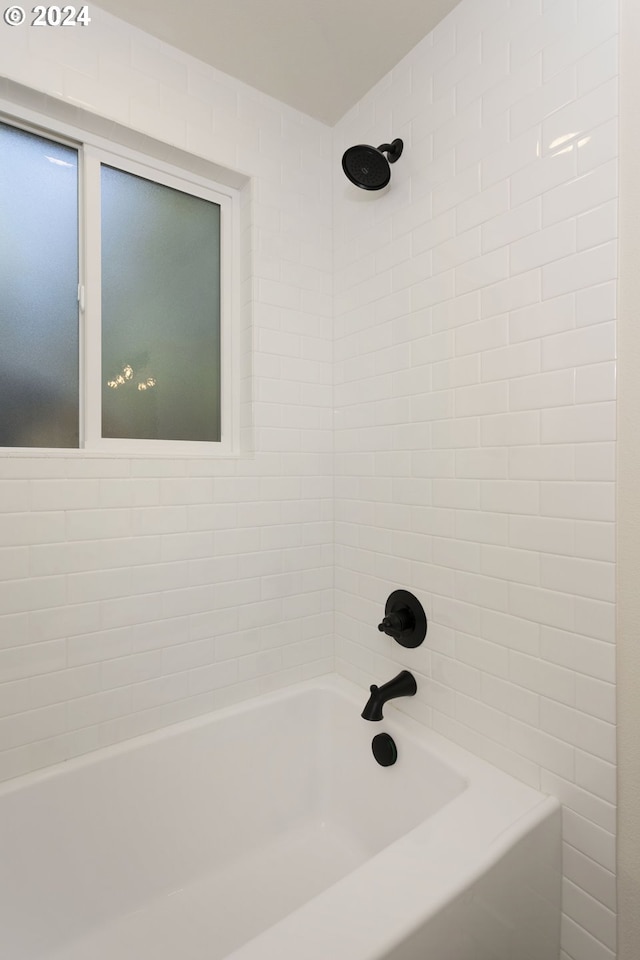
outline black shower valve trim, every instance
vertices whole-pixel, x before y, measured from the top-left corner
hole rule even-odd
[[[385,607],[385,615],[378,625],[378,630],[385,633],[401,645],[408,648],[415,648],[423,642],[427,631],[427,618],[420,601],[412,594],[405,590],[396,590],[389,595]]]

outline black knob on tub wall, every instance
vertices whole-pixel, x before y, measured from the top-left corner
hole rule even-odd
[[[396,745],[392,737],[386,733],[381,733],[374,737],[371,744],[374,757],[380,766],[390,766],[396,763],[397,757],[397,750]]]
[[[378,630],[385,633],[406,648],[415,648],[423,642],[427,631],[427,619],[423,608],[416,596],[405,590],[396,590],[389,595],[385,607],[385,615],[382,621],[378,626]]]

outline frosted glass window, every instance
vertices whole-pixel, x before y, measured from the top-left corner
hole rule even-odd
[[[0,123],[0,446],[35,447],[77,447],[79,443],[78,407],[79,389],[78,347],[78,155],[75,149]]]
[[[183,170],[141,155],[122,159],[86,134],[71,142],[69,131],[62,135],[0,121],[0,448],[62,448],[127,455],[148,453],[225,455],[233,449],[236,425],[230,313],[233,267],[230,256],[221,257],[221,244],[231,251],[235,193]]]
[[[220,205],[103,164],[101,170],[102,345],[102,437],[155,440],[219,441],[221,433],[220,398]]]

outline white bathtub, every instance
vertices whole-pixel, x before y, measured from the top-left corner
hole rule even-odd
[[[428,960],[559,960],[560,830],[558,805],[413,722],[388,703],[382,723],[366,722],[359,715],[369,693],[332,676],[307,683],[10,782],[0,787],[0,957],[9,960]],[[385,769],[376,764],[369,747],[374,733],[391,732],[398,747],[398,763]]]

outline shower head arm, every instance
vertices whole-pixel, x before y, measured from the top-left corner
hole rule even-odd
[[[387,158],[389,163],[394,163],[398,160],[402,153],[403,147],[403,141],[398,138],[393,140],[391,144],[384,143],[377,147],[377,150],[382,153],[387,153]]]

